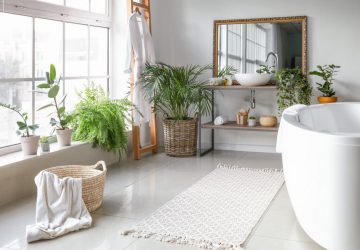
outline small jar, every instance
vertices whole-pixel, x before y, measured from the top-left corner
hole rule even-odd
[[[247,113],[246,115],[239,113],[237,115],[237,124],[241,126],[246,126],[248,121],[248,117]]]

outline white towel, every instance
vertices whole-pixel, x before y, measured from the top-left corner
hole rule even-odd
[[[214,121],[214,125],[222,125],[227,122],[228,122],[228,117],[224,115],[221,115],[217,117],[216,118]]]
[[[37,186],[36,217],[36,224],[26,226],[26,236],[27,242],[31,242],[43,239],[51,239],[65,234],[74,231],[90,227],[92,222],[92,219],[86,207],[82,198],[82,180],[80,179],[67,177],[62,179],[60,179],[54,174],[45,171],[41,171],[35,178],[35,182]]]

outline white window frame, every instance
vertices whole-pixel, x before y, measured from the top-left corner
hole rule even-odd
[[[23,81],[32,83],[32,88],[34,91],[36,82],[46,80],[43,78],[35,77],[35,18],[37,18],[58,21],[62,22],[63,28],[63,70],[62,74],[63,82],[63,90],[65,95],[66,89],[66,80],[86,79],[89,84],[91,79],[107,79],[107,87],[106,91],[109,95],[110,85],[110,40],[111,18],[111,11],[112,1],[108,0],[107,15],[90,12],[91,5],[91,0],[89,0],[89,11],[80,10],[60,5],[44,2],[32,0],[0,0],[1,7],[0,10],[0,16],[3,11],[6,13],[31,17],[32,19],[32,78],[0,78],[0,84],[3,83],[18,82]],[[67,77],[65,70],[65,23],[71,23],[85,25],[87,26],[88,34],[88,72],[87,76],[83,76]],[[107,75],[103,75],[99,76],[90,74],[90,26],[95,27],[108,28],[107,37],[108,41],[107,48],[107,52],[108,56],[107,61]],[[13,152],[20,151],[21,149],[20,143],[13,145],[8,145],[0,148],[0,156],[6,154]],[[35,95],[33,92],[32,101],[32,122],[35,123]]]

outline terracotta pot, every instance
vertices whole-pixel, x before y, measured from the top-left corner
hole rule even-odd
[[[318,96],[317,99],[318,97],[318,102],[321,104],[332,103],[337,102],[337,99],[339,99],[335,96],[330,97]]]
[[[22,150],[25,156],[26,155],[36,155],[39,143],[40,136],[36,136],[32,135],[34,136],[24,137],[20,137],[20,139]]]
[[[277,124],[277,117],[273,116],[261,116],[259,121],[261,126],[268,127],[275,127]]]
[[[58,144],[61,146],[70,146],[71,144],[72,129],[67,129],[69,128],[62,130],[61,129],[57,129],[56,131]]]

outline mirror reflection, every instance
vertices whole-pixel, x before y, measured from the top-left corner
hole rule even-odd
[[[273,66],[275,70],[279,68],[289,68],[302,67],[303,54],[302,47],[302,22],[285,22],[283,23],[256,23],[222,24],[218,26],[218,71],[227,66],[231,66],[238,70],[239,73],[254,73],[263,65]]]

